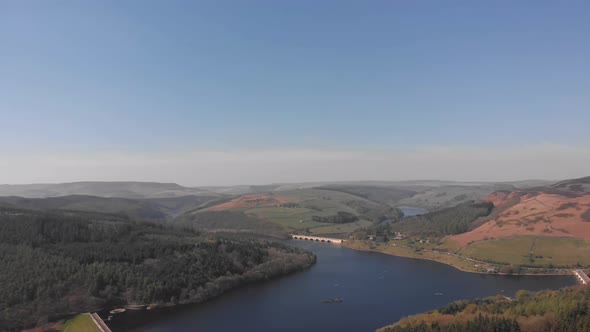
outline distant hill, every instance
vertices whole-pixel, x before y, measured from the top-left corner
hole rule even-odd
[[[478,201],[499,190],[516,190],[553,184],[553,181],[532,180],[509,182],[464,182],[448,181],[422,180],[417,181],[375,182],[364,182],[343,184],[339,183],[316,186],[315,189],[338,191],[348,193],[371,201],[398,207],[408,206],[422,208],[431,211],[439,210],[474,201]]]
[[[462,203],[481,200],[487,196],[499,190],[514,190],[518,188],[510,184],[502,183],[499,184],[490,183],[484,184],[459,185],[453,184],[428,187],[415,188],[416,194],[410,197],[399,200],[396,204],[398,206],[407,206],[423,208],[432,211],[443,209],[455,206]]]
[[[454,236],[453,239],[461,245],[465,246],[472,242],[492,238],[498,238],[510,236],[530,235],[558,237],[575,237],[590,240],[590,177],[563,181],[549,186],[532,188],[523,190],[502,191],[496,192],[483,199],[492,202],[496,208],[495,212],[477,228],[469,232]]]
[[[221,194],[232,195],[241,195],[249,193],[255,193],[276,192],[323,187],[362,187],[381,188],[385,187],[409,190],[418,192],[429,189],[434,189],[436,190],[448,187],[452,187],[463,188],[467,191],[472,191],[473,187],[488,188],[492,188],[488,194],[494,191],[502,188],[507,189],[527,188],[539,186],[549,185],[557,181],[531,179],[533,180],[529,180],[502,182],[486,182],[482,181],[476,182],[447,181],[435,180],[416,180],[394,181],[329,181],[290,183],[280,183],[264,185],[246,185],[224,186],[214,186],[200,187],[200,189]]]
[[[14,196],[4,197],[0,197],[0,206],[36,210],[63,210],[93,212],[107,213],[124,215],[133,220],[141,220],[162,221],[172,219],[184,213],[198,208],[208,202],[219,198],[216,196],[196,196],[192,195],[188,196],[156,198],[143,198],[137,199],[113,197],[102,197],[82,195],[71,195],[67,196],[42,198],[27,198]]]
[[[348,243],[353,248],[379,251],[402,256],[430,259],[446,263],[467,271],[490,273],[562,273],[565,269],[590,267],[590,177],[586,177],[542,185],[516,188],[508,183],[485,186],[460,187],[450,186],[435,188],[431,187],[410,197],[400,200],[396,204],[429,203],[436,207],[428,213],[402,219],[397,222],[379,223],[354,230],[350,236],[355,240]],[[481,195],[495,187],[500,189],[480,199],[469,199]],[[440,209],[441,203],[449,206]]]
[[[220,194],[229,195],[263,194],[272,193],[283,195],[297,191],[305,192],[313,189],[317,190],[339,192],[349,194],[365,200],[396,207],[416,207],[433,211],[447,208],[472,201],[478,201],[497,191],[508,191],[552,185],[556,181],[536,180],[530,180],[507,182],[470,182],[423,180],[412,180],[410,181],[363,181],[295,183],[259,186],[204,187],[200,189]]]
[[[225,198],[209,202],[197,211],[192,211],[178,218],[177,222],[199,229],[270,230],[282,229],[285,233],[300,232],[311,234],[347,237],[356,230],[377,225],[384,221],[398,221],[401,217],[400,207],[411,207],[424,208],[430,211],[442,211],[456,207],[469,207],[474,206],[474,210],[457,208],[437,215],[437,220],[445,218],[439,216],[462,216],[455,223],[458,229],[471,228],[471,223],[478,215],[487,215],[488,208],[479,209],[477,202],[498,190],[516,190],[518,186],[537,186],[548,182],[534,180],[515,183],[460,182],[426,180],[422,181],[366,181],[321,183],[281,184],[262,186],[208,187],[205,190],[226,194]],[[354,222],[338,224],[323,222],[348,213],[354,215],[359,219]],[[415,233],[426,234],[432,230],[422,231],[419,226]],[[235,197],[228,198],[229,193],[238,193]],[[216,212],[230,211],[224,214]],[[449,235],[454,233],[437,233]]]
[[[0,196],[17,196],[29,198],[40,198],[73,195],[84,195],[106,197],[137,198],[155,198],[172,197],[192,195],[211,195],[212,193],[202,189],[184,187],[174,183],[138,182],[74,182],[72,183],[48,184],[3,185],[0,185]]]
[[[590,194],[590,175],[589,177],[585,177],[571,180],[567,180],[556,183],[550,186],[552,188],[558,193],[565,195],[569,194],[575,196],[578,194]]]
[[[559,182],[554,184],[523,189],[507,190],[498,191],[487,196],[482,200],[493,203],[494,209],[490,215],[474,221],[469,231],[447,237],[448,248],[453,248],[455,254],[494,264],[509,264],[516,267],[537,267],[548,268],[559,267],[590,266],[590,177]]]
[[[174,223],[192,227],[196,229],[250,231],[267,234],[288,233],[303,233],[321,235],[339,236],[344,237],[356,229],[389,220],[397,220],[401,218],[402,212],[395,207],[379,202],[379,200],[388,201],[394,193],[401,192],[402,198],[413,193],[406,194],[407,190],[399,190],[385,187],[353,186],[320,189],[312,188],[305,188],[259,193],[249,193],[230,199],[223,199],[207,203],[204,207],[177,217]],[[339,218],[343,216],[348,216],[351,218]],[[363,196],[370,197],[375,200],[368,199]],[[332,222],[336,220],[347,222]]]
[[[375,202],[391,205],[395,204],[402,199],[414,196],[418,192],[402,187],[377,186],[359,185],[328,185],[317,187],[315,189],[335,191],[343,192]]]

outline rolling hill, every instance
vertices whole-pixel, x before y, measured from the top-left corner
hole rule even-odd
[[[399,210],[391,206],[362,197],[354,193],[317,188],[308,188],[242,195],[229,200],[225,200],[217,204],[210,204],[205,208],[189,212],[177,218],[176,223],[200,229],[215,230],[248,230],[266,233],[270,232],[274,234],[278,231],[282,233],[305,232],[304,233],[343,236],[360,227],[364,227],[383,220],[400,218],[401,214]],[[338,216],[347,215],[351,216],[350,222],[337,224],[330,222]]]
[[[347,236],[357,229],[377,224],[385,220],[395,220],[401,217],[398,207],[415,207],[438,211],[480,200],[496,192],[524,192],[535,192],[534,187],[547,184],[541,181],[529,181],[509,183],[461,182],[425,180],[421,181],[376,181],[300,183],[219,187],[191,188],[172,183],[134,182],[80,182],[56,184],[0,185],[0,198],[0,205],[32,209],[44,209],[101,212],[124,215],[132,219],[159,221],[174,221],[179,225],[196,229],[252,231],[268,234],[299,232],[328,235]],[[551,192],[578,195],[581,183],[563,181],[554,185]],[[357,221],[338,224],[327,222],[346,214],[355,215]]]
[[[356,230],[376,225],[386,220],[398,220],[402,217],[397,207],[408,207],[426,208],[432,211],[441,211],[458,206],[469,206],[473,201],[477,201],[498,190],[514,190],[516,185],[534,185],[545,182],[531,181],[515,183],[498,183],[472,182],[468,183],[441,181],[412,181],[394,182],[360,181],[358,182],[286,184],[263,186],[243,186],[216,188],[210,187],[205,189],[215,192],[240,193],[232,198],[221,198],[218,203],[210,202],[200,209],[188,213],[178,218],[177,222],[199,229],[207,229],[264,230],[265,226],[274,231],[281,230],[285,233],[299,232],[346,237]],[[347,213],[357,216],[358,221],[339,224],[325,222]],[[221,220],[222,215],[227,219]]]
[[[505,191],[497,192],[486,197],[484,201],[492,202],[496,208],[495,213],[479,227],[469,232],[455,236],[452,238],[462,246],[466,246],[470,242],[479,241],[489,238],[500,238],[510,236],[530,235],[537,236],[566,237],[575,237],[590,240],[590,177],[580,179],[564,181],[547,187],[541,187],[525,190]]]
[[[570,268],[590,267],[590,177],[557,182],[553,184],[510,190],[503,189],[490,194],[482,199],[463,202],[458,199],[456,205],[432,211],[426,214],[405,218],[398,222],[378,224],[356,230],[352,234],[353,241],[346,242],[348,246],[359,249],[378,251],[396,255],[434,260],[446,263],[466,271],[489,273],[527,273],[558,274],[567,273]]]
[[[184,187],[174,183],[138,182],[75,182],[71,183],[47,184],[0,185],[0,196],[17,196],[29,198],[38,198],[53,197],[73,195],[82,195],[106,197],[135,198],[156,198],[171,197],[193,195],[212,195],[213,193],[203,189]]]
[[[590,265],[590,177],[559,182],[553,185],[522,190],[500,191],[487,196],[484,200],[494,204],[495,210],[491,215],[476,222],[477,227],[467,232],[449,237],[460,248],[457,253],[476,259],[492,262],[528,266],[557,266]]]
[[[0,206],[36,210],[62,210],[96,212],[124,215],[133,220],[139,220],[162,221],[170,220],[184,213],[198,208],[208,202],[218,199],[218,196],[187,196],[156,198],[144,198],[136,199],[113,197],[102,197],[82,195],[71,195],[67,196],[42,198],[27,198],[14,196],[4,197],[0,197]]]

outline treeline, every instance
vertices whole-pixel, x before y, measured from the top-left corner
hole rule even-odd
[[[279,207],[292,208],[299,208],[301,207],[300,204],[296,203],[289,202],[281,204],[280,203]]]
[[[469,301],[457,301],[437,310],[424,314],[408,317],[393,325],[380,329],[379,332],[442,331],[515,331],[530,332],[545,331],[549,332],[558,331],[590,331],[590,288],[583,286],[576,286],[555,291],[542,291],[535,293],[530,293],[526,291],[519,291],[514,300],[499,296]]]
[[[110,213],[127,216],[129,218],[135,220],[143,220],[157,222],[163,222],[170,221],[176,216],[196,208],[205,203],[215,199],[215,196],[188,196],[157,198],[139,198],[101,197],[82,195],[71,195],[67,196],[40,198],[26,198],[13,196],[9,197],[0,197],[0,206],[17,208],[29,210],[58,210],[81,211],[99,213]]]
[[[67,314],[89,311],[116,305],[159,303],[184,303],[204,301],[244,282],[263,279],[293,271],[312,264],[315,258],[311,253],[279,244],[256,239],[222,238],[193,231],[189,229],[183,230],[142,222],[134,222],[119,216],[66,212],[46,212],[2,209],[0,215],[0,331],[14,331],[59,318]]]
[[[329,216],[312,216],[312,221],[324,223],[333,223],[337,224],[350,223],[355,222],[359,220],[358,216],[349,212],[343,211],[338,211],[335,215]]]
[[[463,322],[453,322],[447,325],[442,326],[436,321],[430,324],[422,322],[415,326],[410,325],[402,327],[398,326],[382,330],[382,332],[522,332],[516,320],[507,319],[495,317],[490,317],[479,315],[477,318]]]
[[[473,222],[480,217],[488,216],[494,207],[491,202],[466,202],[453,207],[421,215],[404,218],[401,222],[393,224],[392,229],[395,232],[399,232],[409,236],[439,236],[459,234],[470,230]]]
[[[421,215],[413,216],[400,219],[391,219],[387,222],[377,223],[368,227],[357,229],[352,234],[353,238],[359,240],[365,239],[369,236],[374,236],[377,242],[386,242],[393,238],[399,232],[405,237],[431,237],[438,238],[448,235],[459,234],[469,230],[477,218],[489,215],[493,208],[493,204],[488,202],[466,202],[453,207]]]
[[[357,211],[361,219],[372,221],[372,222],[377,224],[386,221],[396,222],[401,220],[404,216],[403,212],[399,209],[390,206],[385,204],[380,204],[366,201],[356,200],[352,200],[344,203],[347,205]]]

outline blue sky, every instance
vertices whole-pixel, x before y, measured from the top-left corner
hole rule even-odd
[[[99,158],[100,154],[151,154],[193,151],[349,151],[379,150],[439,146],[475,149],[511,149],[528,146],[559,146],[585,149],[590,141],[590,1],[306,1],[0,1],[0,113],[3,125],[0,131],[0,149],[12,155],[64,154]],[[66,177],[35,178],[22,173],[21,181],[70,179]],[[97,178],[118,178],[105,173]],[[280,181],[280,177],[269,177],[266,181]],[[0,178],[1,183],[15,180]],[[186,178],[187,183],[201,180]]]

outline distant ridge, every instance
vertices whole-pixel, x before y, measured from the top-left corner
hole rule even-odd
[[[0,185],[0,196],[18,196],[28,198],[42,198],[72,195],[86,195],[104,197],[135,198],[152,198],[175,197],[181,196],[211,194],[207,191],[202,189],[184,187],[175,183],[139,182],[109,182],[86,181],[82,182],[78,182],[51,184],[32,184],[10,185]]]
[[[126,181],[85,181],[62,183],[11,184],[0,184],[0,196],[16,196],[28,198],[43,198],[74,195],[84,195],[104,197],[135,198],[153,198],[174,197],[192,195],[240,195],[251,193],[273,192],[297,189],[303,189],[331,185],[358,185],[385,187],[422,187],[465,186],[470,187],[495,185],[505,185],[506,189],[519,188],[530,188],[540,186],[546,186],[557,182],[556,181],[540,180],[529,180],[506,182],[496,182],[474,181],[469,182],[429,180],[406,180],[402,181],[336,181],[289,183],[277,183],[265,185],[206,186],[200,187],[188,187],[173,183]],[[563,183],[568,181],[563,181],[556,184]]]
[[[128,217],[133,220],[139,220],[162,221],[170,220],[184,213],[198,208],[202,205],[212,200],[219,199],[217,195],[201,195],[199,196],[193,195],[157,198],[135,198],[105,197],[82,195],[69,195],[65,196],[40,198],[27,198],[16,196],[8,196],[0,197],[0,207],[27,209],[28,210],[60,210],[94,212],[123,215]]]

